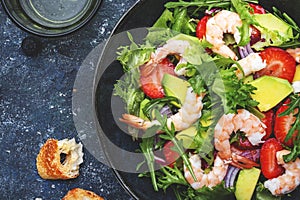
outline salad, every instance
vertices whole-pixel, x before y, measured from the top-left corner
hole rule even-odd
[[[154,191],[172,189],[178,199],[277,199],[288,197],[296,198],[293,192],[299,189],[300,179],[300,54],[300,29],[293,19],[276,8],[271,11],[266,10],[255,0],[200,0],[166,2],[164,12],[149,30],[143,44],[135,43],[133,36],[127,33],[132,45],[120,47],[118,54],[118,59],[124,68],[125,78],[116,82],[113,93],[125,101],[126,112],[119,119],[129,125],[128,129],[138,144],[146,160],[136,167],[147,165],[148,171],[138,175],[142,178],[151,178]]]

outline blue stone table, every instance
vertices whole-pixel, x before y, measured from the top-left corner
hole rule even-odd
[[[79,141],[73,121],[72,104],[72,91],[75,78],[81,64],[90,51],[108,37],[119,19],[137,0],[103,0],[99,10],[91,21],[81,29],[67,36],[56,38],[40,38],[42,45],[41,53],[34,57],[26,56],[20,47],[24,38],[31,35],[20,29],[9,19],[2,6],[0,5],[0,122],[0,200],[12,199],[41,200],[59,200],[71,189],[77,187],[93,191],[107,199],[131,199],[124,189],[120,186],[111,169],[94,158],[88,151],[84,151],[84,162],[80,168],[80,175],[77,179],[62,181],[52,181],[40,179],[36,169],[35,160],[40,148],[48,138],[74,138]]]

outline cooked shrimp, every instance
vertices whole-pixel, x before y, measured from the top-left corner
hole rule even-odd
[[[300,48],[297,48],[293,49],[288,49],[286,50],[289,54],[293,56],[297,63],[300,63]]]
[[[248,111],[244,109],[239,109],[236,114],[227,114],[222,116],[218,122],[215,127],[214,136],[214,145],[220,157],[230,163],[238,167],[243,168],[249,168],[256,165],[255,163],[245,158],[232,153],[230,147],[230,136],[233,132],[240,131],[244,132],[246,136],[252,145],[257,145],[263,143],[262,138],[266,134],[265,130],[266,126],[254,115]]]
[[[185,100],[182,106],[177,113],[171,116],[167,119],[167,124],[168,128],[171,128],[171,124],[173,123],[175,127],[175,130],[178,131],[183,130],[191,126],[194,122],[201,117],[202,112],[201,112],[203,107],[202,100],[203,96],[200,95],[200,96],[194,93],[191,87],[189,88],[188,88]],[[121,119],[119,120],[121,121],[139,129],[145,130],[149,128],[154,125],[159,125],[159,122],[156,120],[150,121],[144,120],[136,116],[128,114],[123,114]]]
[[[237,13],[225,10],[221,10],[223,11],[218,12],[215,16],[210,18],[207,23],[206,28],[206,40],[213,45],[212,50],[212,51],[225,57],[228,57],[237,60],[237,56],[236,55],[229,47],[225,45],[223,38],[224,33],[228,33],[233,34],[234,38],[237,43],[239,42],[241,38],[240,33],[238,29],[238,27],[242,26],[242,21]]]
[[[300,185],[300,159],[298,158],[293,162],[284,163],[283,156],[288,154],[291,152],[287,150],[281,150],[276,153],[276,156],[278,164],[283,166],[285,169],[285,173],[282,175],[278,177],[265,181],[264,186],[269,189],[272,194],[278,196],[284,194],[290,193],[292,191]]]
[[[189,159],[193,170],[197,180],[196,182],[191,174],[191,173],[185,165],[184,168],[184,175],[186,179],[192,187],[196,190],[201,188],[204,186],[210,187],[211,188],[221,183],[225,176],[227,172],[228,164],[225,164],[222,159],[218,156],[217,155],[214,161],[214,165],[212,169],[209,173],[206,173],[202,170],[201,165],[201,160],[199,155],[192,155]]]
[[[238,77],[241,78],[243,77],[243,73],[244,73],[245,76],[247,76],[262,69],[266,67],[266,62],[262,60],[262,59],[259,54],[260,53],[251,53],[246,57],[238,61],[237,61],[240,65],[243,71],[244,72],[242,73],[240,69],[238,67],[236,72]]]
[[[186,61],[182,57],[186,49],[190,47],[190,43],[188,41],[182,40],[173,40],[171,39],[167,41],[166,44],[161,47],[157,48],[155,52],[151,54],[151,58],[150,59],[145,65],[143,68],[144,68],[143,73],[142,75],[145,76],[149,75],[152,71],[157,65],[159,63],[165,58],[169,55],[178,55],[180,58],[180,60],[178,64],[182,63],[186,63]]]

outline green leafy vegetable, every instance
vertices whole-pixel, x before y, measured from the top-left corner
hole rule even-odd
[[[195,190],[191,187],[187,188],[187,190],[182,193],[182,195],[183,199],[188,200],[210,200],[214,199],[223,200],[234,199],[234,196],[231,190],[224,187],[224,183],[222,183],[212,188],[204,187],[198,190]]]
[[[232,4],[236,11],[239,15],[242,21],[242,25],[239,29],[239,30],[241,34],[241,39],[238,45],[241,46],[246,46],[250,41],[250,25],[254,25],[255,23],[257,26],[257,22],[254,19],[249,12],[248,5],[247,3],[241,0],[231,0]]]
[[[192,176],[194,180],[197,180],[193,170],[191,164],[185,151],[183,147],[183,144],[176,139],[175,134],[175,128],[173,122],[171,125],[171,129],[169,129],[167,124],[167,120],[166,116],[161,116],[157,109],[155,115],[157,120],[158,120],[161,125],[161,126],[160,130],[164,132],[165,134],[164,140],[165,139],[171,140],[174,145],[175,150],[178,152],[188,170],[190,171]]]
[[[158,191],[158,187],[156,179],[155,171],[154,166],[154,154],[153,152],[154,140],[152,136],[153,136],[153,132],[155,133],[157,129],[157,127],[153,127],[149,129],[148,129],[143,138],[142,137],[142,142],[140,143],[140,147],[143,154],[144,154],[151,178],[153,187],[155,191]]]
[[[262,183],[258,183],[258,186],[256,187],[255,198],[257,200],[280,200],[283,199],[279,196],[273,196],[270,191],[266,188],[264,186]]]
[[[129,114],[137,115],[138,117],[139,111],[139,107],[141,102],[144,98],[144,94],[139,88],[138,84],[138,80],[139,74],[137,70],[136,69],[131,71],[131,73],[126,73],[123,78],[123,79],[117,81],[117,82],[114,86],[114,95],[121,97],[126,104],[125,108]]]
[[[128,31],[128,37],[131,42],[130,46],[126,46],[120,47],[120,52],[119,50],[117,60],[119,60],[123,67],[125,73],[136,68],[150,60],[151,53],[154,51],[154,47],[149,45],[150,44],[143,45],[139,45],[135,43],[133,39],[131,34]]]
[[[165,192],[167,188],[174,184],[184,185],[188,186],[189,185],[184,176],[182,172],[182,169],[179,169],[175,164],[173,168],[166,166],[162,168],[161,168],[160,172],[157,173],[158,181],[158,187],[163,189]]]
[[[216,79],[212,87],[212,90],[220,97],[222,102],[223,102],[224,110],[225,114],[232,113],[236,113],[238,108],[243,108],[254,107],[258,105],[258,102],[257,102],[251,98],[251,95],[256,88],[253,86],[249,84],[244,83],[243,80],[239,80],[235,73],[236,69],[235,68],[231,68],[229,69],[225,69],[227,70],[222,69],[219,71],[221,78],[222,79]]]
[[[165,9],[161,16],[160,17],[155,23],[153,26],[153,27],[158,28],[168,28],[170,23],[173,23],[174,21],[173,13],[168,9]]]
[[[229,9],[231,6],[231,1],[229,0],[200,0],[189,2],[191,1],[184,1],[180,0],[179,2],[169,2],[165,4],[166,9],[167,8],[186,7],[195,7],[202,8],[210,10],[212,8],[220,8]],[[256,0],[247,0],[244,2],[254,3],[258,3],[258,1]]]

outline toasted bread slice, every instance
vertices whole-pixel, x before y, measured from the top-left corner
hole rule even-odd
[[[93,192],[86,190],[78,188],[73,188],[75,189],[70,190],[63,198],[62,200],[104,200],[104,199]]]
[[[45,179],[69,179],[76,178],[79,174],[79,166],[83,161],[82,143],[77,144],[74,138],[70,140],[68,139],[61,140],[59,141],[55,139],[48,139],[45,144],[41,148],[36,160],[37,169],[40,176]],[[65,154],[65,159],[61,162],[62,154]]]

